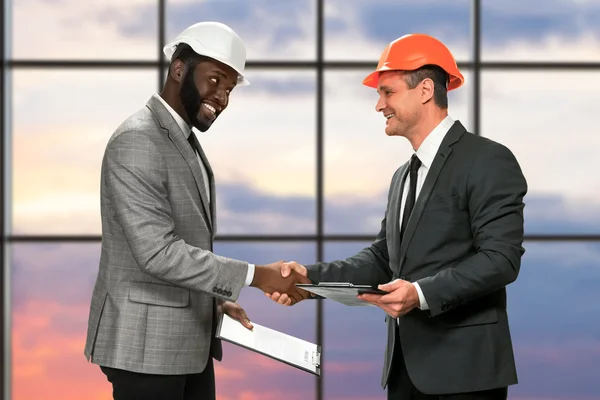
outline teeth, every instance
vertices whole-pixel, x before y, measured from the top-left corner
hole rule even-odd
[[[392,114],[387,114],[389,115],[385,115],[386,120],[387,119],[389,119],[394,115]]]
[[[210,111],[214,114],[216,113],[216,109],[212,106],[206,103],[203,103],[204,106]]]

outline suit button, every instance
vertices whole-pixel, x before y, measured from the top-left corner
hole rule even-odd
[[[218,294],[218,289],[215,285],[212,289],[213,292],[217,292]]]
[[[227,291],[227,296],[230,297],[232,296],[232,292],[231,291]]]

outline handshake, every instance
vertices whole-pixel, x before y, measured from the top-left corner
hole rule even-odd
[[[307,276],[307,271],[304,266],[295,262],[289,262],[280,261],[266,265],[256,265],[254,276],[251,286],[255,287],[263,291],[267,297],[280,304],[290,306],[310,297],[312,294],[295,286],[298,283],[311,283]]]

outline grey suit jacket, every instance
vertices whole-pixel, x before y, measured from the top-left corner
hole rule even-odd
[[[101,177],[102,248],[98,274],[92,296],[85,352],[86,358],[97,364],[136,372],[158,374],[185,374],[203,372],[209,356],[221,359],[221,345],[213,336],[219,302],[237,299],[246,279],[248,263],[212,254],[213,242],[216,232],[215,187],[211,168],[203,152],[201,156],[208,171],[211,198],[209,203],[198,160],[183,133],[169,112],[157,98],[151,98],[145,107],[124,121],[109,140],[102,163]]]
[[[431,310],[425,311],[416,309],[397,320],[386,316],[388,335],[382,380],[383,388],[387,384],[395,345],[400,345],[411,380],[420,391],[427,394],[447,394],[492,389],[517,383],[517,378],[506,307],[506,286],[517,278],[523,252],[523,199],[527,191],[526,181],[515,157],[504,145],[469,133],[457,120],[447,134],[432,164],[407,225],[404,239],[400,239],[400,204],[408,163],[401,166],[393,176],[389,191],[387,209],[380,231],[372,245],[349,259],[307,266],[311,281],[338,281],[377,285],[398,278],[412,282],[418,281]]]

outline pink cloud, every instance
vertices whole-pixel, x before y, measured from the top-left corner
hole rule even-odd
[[[351,374],[368,372],[382,367],[381,363],[372,361],[366,361],[362,362],[327,362],[324,367],[327,373],[338,374]]]

